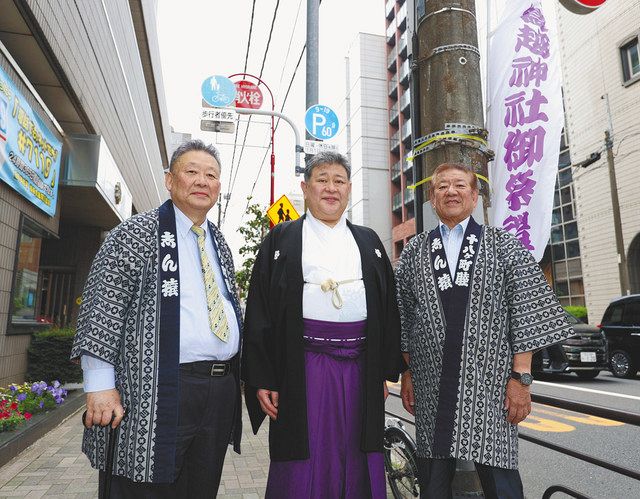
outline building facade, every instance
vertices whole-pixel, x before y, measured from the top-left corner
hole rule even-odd
[[[163,167],[167,165],[168,132],[156,32],[156,2],[151,0],[96,2],[65,2],[28,0],[23,2],[2,1],[0,32],[0,386],[24,380],[28,368],[27,350],[33,333],[52,326],[74,326],[81,293],[92,260],[107,231],[132,214],[154,208],[166,197],[163,181]]]
[[[392,248],[391,241],[392,228],[387,208],[390,204],[388,159],[389,155],[386,53],[384,36],[363,33],[359,33],[353,43],[346,59],[346,96],[344,100],[346,153],[352,165],[352,190],[349,208],[349,218],[353,223],[367,226],[376,231],[390,256]]]
[[[636,193],[640,190],[640,178],[637,173],[640,162],[640,150],[637,145],[640,139],[640,71],[639,44],[640,28],[637,21],[640,17],[640,0],[630,0],[623,2],[607,2],[593,13],[581,16],[570,12],[558,5],[557,10],[558,28],[561,54],[568,140],[571,146],[571,163],[575,165],[593,154],[600,154],[600,159],[585,168],[573,168],[573,177],[584,290],[584,297],[591,322],[598,322],[611,299],[623,294],[640,292],[640,201]],[[612,146],[614,170],[616,176],[624,253],[629,284],[626,289],[621,289],[609,173],[604,134],[609,129],[612,133]]]
[[[410,52],[408,30],[410,14],[407,10],[412,8],[412,3],[404,0],[386,0],[385,5],[386,25],[388,104],[388,127],[389,147],[388,154],[391,200],[391,231],[392,251],[390,255],[393,261],[397,260],[404,246],[416,233],[414,191],[408,187],[414,184],[412,164],[405,160],[412,148],[411,104],[409,87],[411,71],[409,57]]]

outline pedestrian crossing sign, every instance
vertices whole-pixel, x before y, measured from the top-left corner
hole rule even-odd
[[[299,218],[300,216],[286,195],[282,195],[275,203],[268,208],[267,214],[272,223],[275,225],[282,222],[295,220]]]

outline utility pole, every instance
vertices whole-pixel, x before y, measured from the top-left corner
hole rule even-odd
[[[306,61],[306,109],[319,103],[319,87],[318,83],[319,73],[319,0],[307,0],[307,16]],[[314,139],[307,131],[306,139]]]
[[[605,145],[607,156],[613,216],[617,253],[621,295],[628,295],[630,292],[628,270],[626,260],[621,222],[620,210],[613,152],[613,142],[610,131],[608,129],[605,133]]]
[[[415,138],[413,146],[414,157],[422,155],[422,179],[428,179],[439,164],[447,162],[462,163],[471,167],[479,176],[480,192],[482,196],[485,221],[488,222],[487,209],[490,204],[490,195],[487,180],[487,162],[494,157],[486,144],[487,132],[484,126],[480,66],[474,0],[431,0],[424,3],[424,13],[418,13],[417,26],[418,50],[415,58],[414,75],[418,77],[419,103],[413,100],[420,123],[420,134]],[[421,184],[424,199],[428,199],[428,181]]]

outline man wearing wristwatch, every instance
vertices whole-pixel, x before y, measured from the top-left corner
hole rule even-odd
[[[442,499],[452,496],[451,487],[457,459],[474,461],[486,498],[523,498],[523,490],[518,468],[518,425],[531,412],[531,362],[533,351],[560,341],[573,334],[561,307],[532,256],[514,236],[501,229],[476,223],[471,216],[478,199],[478,182],[474,172],[462,164],[441,164],[434,172],[430,182],[430,200],[441,222],[434,230],[417,235],[405,246],[396,270],[396,281],[402,326],[401,347],[409,369],[403,374],[401,393],[404,407],[415,416],[419,482],[422,497]]]

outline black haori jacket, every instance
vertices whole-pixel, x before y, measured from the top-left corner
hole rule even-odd
[[[302,310],[303,277],[301,259],[304,216],[295,221],[276,225],[263,242],[253,269],[246,308],[242,376],[245,382],[245,397],[254,433],[257,432],[265,417],[256,397],[257,388],[279,391],[278,419],[270,424],[270,456],[273,461],[297,460],[309,458]],[[384,412],[383,380],[396,381],[403,364],[400,352],[399,317],[395,295],[393,271],[380,239],[373,230],[347,222],[360,251],[367,307],[365,378],[364,384],[362,433],[360,447],[364,452],[383,451]]]

